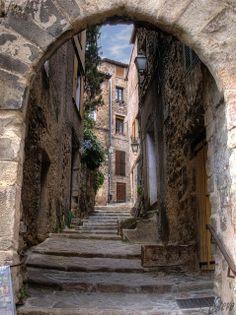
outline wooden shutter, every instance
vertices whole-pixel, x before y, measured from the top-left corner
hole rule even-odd
[[[116,76],[119,77],[123,78],[124,76],[124,68],[119,66],[116,66]]]
[[[116,155],[115,168],[116,175],[125,176],[126,172],[125,171],[126,167],[125,158],[125,152],[123,151],[116,151]]]
[[[74,58],[74,62],[73,77],[73,82],[72,87],[73,85],[72,90],[73,88],[72,94],[73,94],[72,96],[74,100],[75,103],[76,101],[76,92],[77,88],[78,72],[78,60],[75,54]]]
[[[117,183],[117,202],[125,202],[126,200],[126,184],[124,183]]]

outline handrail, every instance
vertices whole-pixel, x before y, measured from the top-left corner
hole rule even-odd
[[[215,230],[210,224],[205,225],[210,232],[213,238],[216,243],[216,244],[220,250],[228,265],[228,277],[235,278],[236,276],[236,265],[233,259],[229,253],[228,252],[225,245],[221,239],[220,239]],[[234,276],[230,275],[230,270],[232,271],[233,275]]]

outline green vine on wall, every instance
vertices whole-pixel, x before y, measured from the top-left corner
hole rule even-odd
[[[95,170],[97,169],[101,166],[105,159],[105,151],[102,145],[97,138],[93,131],[92,125],[93,126],[92,121],[91,123],[92,118],[90,118],[88,114],[86,114],[84,120],[84,137],[82,153],[82,160],[87,166],[90,170]]]

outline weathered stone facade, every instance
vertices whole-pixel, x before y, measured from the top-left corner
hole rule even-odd
[[[126,77],[127,73],[127,65],[108,59],[104,59],[100,67],[100,71],[108,75],[109,78],[102,83],[102,95],[104,103],[96,112],[96,122],[95,131],[96,135],[102,144],[105,149],[106,147],[107,157],[101,168],[100,168],[105,176],[105,180],[103,185],[97,193],[96,202],[99,205],[104,205],[110,202],[118,202],[117,189],[117,183],[125,184],[125,201],[130,201],[130,190],[129,167],[130,163],[129,158],[129,146],[127,113],[128,97],[127,81]],[[117,150],[125,152],[125,175],[123,176],[117,175],[116,168],[116,152]],[[123,101],[119,101],[117,98],[117,88],[122,88],[123,97],[122,95]],[[121,130],[117,130],[117,119],[121,119],[123,121]]]
[[[211,222],[216,230],[226,231],[231,220],[230,215],[222,217],[223,204],[227,205],[227,177],[227,159],[223,158],[221,154],[228,156],[230,152],[225,148],[226,138],[225,123],[223,114],[225,105],[222,95],[219,91],[214,80],[207,69],[200,61],[193,52],[173,37],[164,33],[137,27],[136,34],[138,41],[138,51],[142,52],[148,56],[147,74],[140,78],[140,104],[141,132],[143,183],[143,188],[145,208],[157,207],[159,211],[159,222],[157,230],[160,240],[165,243],[192,246],[191,255],[191,260],[197,268],[205,262],[201,263],[201,232],[200,228],[201,220],[201,202],[205,203],[202,207],[208,207],[211,217]],[[148,137],[150,133],[153,138],[153,152],[156,160],[151,165],[151,175],[149,168],[149,149]],[[202,170],[195,158],[202,147],[206,147],[207,155],[203,158],[204,168]],[[156,178],[156,198],[151,203],[151,196],[153,192],[149,187],[153,182],[152,177],[150,182],[150,178],[155,173]],[[197,187],[197,181],[202,175],[208,183],[205,192]],[[214,254],[216,262],[221,260],[212,243],[209,256]],[[220,277],[221,266],[216,263],[216,274]],[[229,303],[233,301],[233,294],[228,299]],[[210,205],[207,204],[208,193],[210,198]],[[202,230],[208,222],[207,218]],[[201,183],[205,186],[203,177]],[[221,263],[225,264],[224,258]]]
[[[235,40],[236,27],[235,20],[235,1],[183,1],[162,0],[154,1],[118,0],[106,1],[102,0],[90,1],[38,1],[23,0],[19,1],[6,1],[1,13],[0,36],[1,53],[0,58],[1,75],[0,84],[1,97],[0,128],[1,145],[0,166],[0,207],[1,211],[0,240],[0,260],[1,264],[18,262],[19,237],[22,177],[24,150],[25,120],[29,93],[29,87],[35,75],[43,63],[51,56],[53,52],[74,34],[91,24],[100,23],[114,16],[122,16],[151,23],[172,34],[195,50],[198,55],[208,68],[216,81],[218,87],[224,96],[224,105],[215,110],[211,110],[205,115],[207,131],[213,141],[208,141],[214,154],[209,164],[213,181],[214,192],[211,192],[211,203],[218,232],[235,260],[236,194],[235,156],[236,144],[235,130],[236,126],[235,112],[236,102],[235,79],[235,49],[236,45]],[[216,279],[217,291],[224,302],[231,300],[233,295],[235,301],[235,283],[227,277],[227,268],[220,254],[216,256],[217,266],[217,275]],[[228,186],[220,190],[219,185],[224,178]],[[222,221],[227,222],[222,230]]]
[[[83,97],[80,98],[80,108],[78,109],[73,98],[77,87],[77,68],[75,64],[75,57],[82,55],[79,61],[83,71],[84,64],[85,32],[80,34],[82,51],[78,51],[75,42],[77,37],[63,45],[43,66],[35,79],[31,90],[26,118],[26,128],[25,155],[23,169],[21,226],[20,234],[21,238],[21,248],[24,249],[44,240],[48,236],[49,232],[58,231],[68,224],[70,213],[78,216],[80,208],[79,201],[81,186],[80,180],[81,166],[79,149],[82,141],[82,119]]]
[[[133,33],[131,40],[133,47],[130,60],[127,77],[128,81],[128,111],[127,118],[129,139],[130,143],[129,152],[130,174],[131,192],[131,197],[132,205],[135,207],[139,197],[138,193],[139,189],[140,182],[140,148],[139,127],[140,123],[139,102],[139,87],[138,74],[135,63],[135,59],[138,53],[137,48],[137,39]],[[133,152],[132,145],[136,141],[138,144],[137,152]]]

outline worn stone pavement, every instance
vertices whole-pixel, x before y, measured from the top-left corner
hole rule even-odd
[[[73,221],[73,229],[66,229],[63,233],[53,234],[42,243],[32,248],[28,253],[27,263],[28,285],[28,297],[24,305],[18,308],[18,315],[124,315],[169,314],[173,315],[188,314],[208,314],[208,308],[187,310],[180,310],[176,302],[176,298],[214,296],[211,275],[207,274],[167,274],[143,269],[140,261],[141,245],[123,242],[117,234],[117,220],[129,217],[128,207],[109,206],[111,207],[98,208],[89,218],[84,220],[83,225],[79,225],[77,221]]]

